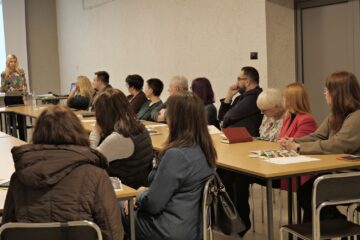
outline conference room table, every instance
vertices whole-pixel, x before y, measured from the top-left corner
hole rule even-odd
[[[251,151],[258,150],[270,150],[279,149],[279,145],[273,142],[261,141],[256,140],[251,142],[230,144],[220,142],[221,138],[220,134],[211,134],[214,145],[218,155],[217,166],[227,170],[261,179],[266,182],[267,214],[267,236],[270,240],[274,239],[273,217],[272,194],[272,181],[279,179],[288,179],[288,218],[290,225],[292,222],[292,189],[291,178],[296,176],[298,180],[300,175],[319,174],[329,172],[360,168],[360,162],[355,162],[336,160],[340,156],[345,154],[317,155],[308,155],[311,157],[320,159],[316,161],[285,164],[275,164],[260,158],[255,158],[251,156]],[[169,131],[167,125],[150,122],[143,122],[145,125],[150,126],[159,133],[151,136],[153,148],[156,150],[160,150],[166,140]],[[37,109],[33,109],[29,106],[20,106],[0,110],[31,117],[36,118],[46,106],[41,106]],[[81,111],[76,113],[82,121],[84,127],[90,132],[95,126],[95,118],[81,118]],[[298,222],[300,219],[300,214],[298,214]]]
[[[11,152],[11,149],[16,146],[20,146],[27,143],[19,139],[4,133],[0,132],[0,156],[1,161],[0,176],[0,180],[6,180],[10,179],[15,169],[13,160]],[[129,208],[130,230],[130,239],[135,240],[135,226],[134,211],[133,198],[137,196],[138,191],[132,188],[122,184],[122,190],[115,190],[115,195],[118,200],[128,200]],[[2,214],[3,210],[6,196],[7,192],[7,188],[0,188],[0,217]]]

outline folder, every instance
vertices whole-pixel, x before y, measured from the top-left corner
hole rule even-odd
[[[224,134],[226,138],[225,138],[220,141],[226,143],[230,144],[233,143],[250,142],[254,140],[245,127],[238,127],[236,128],[223,128],[222,131]]]

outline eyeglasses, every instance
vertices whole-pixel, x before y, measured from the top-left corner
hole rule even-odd
[[[247,80],[249,78],[243,77],[245,78],[238,77],[237,79],[238,81],[243,80]]]

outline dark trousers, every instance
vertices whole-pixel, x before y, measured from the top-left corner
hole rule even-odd
[[[14,115],[10,115],[9,120],[8,118],[10,126],[18,126],[14,130],[15,132],[18,128],[19,130],[19,138],[24,141],[26,141],[25,136],[26,126],[26,117],[21,115],[17,115],[16,119],[12,116]],[[5,106],[19,105],[24,104],[22,96],[6,96],[4,99]],[[25,128],[22,127],[25,126]],[[17,125],[16,123],[17,120]]]
[[[249,191],[250,184],[256,183],[261,185],[266,186],[266,181],[256,178],[226,170],[222,169],[217,169],[218,173],[224,184],[227,192],[234,203],[241,218],[247,228],[242,232],[238,235],[242,236],[251,228],[250,211],[250,207],[248,199],[250,194]],[[272,182],[274,188],[279,188],[280,184],[280,180],[276,180]]]
[[[312,220],[312,192],[313,184],[315,180],[319,175],[308,180],[305,184],[300,187],[297,193],[297,196],[300,207],[302,208],[304,213],[303,216],[303,222],[311,222]],[[327,206],[322,209],[320,215],[320,219],[322,220],[329,219],[346,218],[345,216],[341,214],[339,210],[334,206]]]

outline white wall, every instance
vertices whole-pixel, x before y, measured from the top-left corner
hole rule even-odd
[[[4,24],[5,40],[6,50],[6,54],[15,54],[18,58],[19,63],[20,67],[24,69],[26,76],[27,81],[29,86],[28,69],[27,48],[26,35],[25,12],[25,0],[2,0],[3,8]]]
[[[158,77],[165,82],[166,88],[171,75],[182,74],[190,80],[196,77],[205,76],[211,80],[214,88],[217,100],[224,96],[229,85],[235,82],[242,66],[251,65],[259,70],[261,79],[260,84],[267,87],[267,52],[265,0],[194,0],[190,1],[182,0],[133,0],[129,1],[117,0],[101,5],[92,9],[83,9],[82,0],[57,0],[57,16],[61,88],[62,92],[68,92],[70,82],[74,81],[77,75],[84,74],[92,78],[95,71],[102,70],[108,71],[111,77],[110,81],[112,85],[123,90],[125,85],[124,80],[128,74],[138,73],[146,79],[153,77]],[[259,55],[259,60],[249,60],[250,51],[257,51]],[[168,95],[166,89],[161,97],[165,100]]]
[[[266,0],[266,8],[267,52],[268,59],[267,63],[268,73],[268,86],[282,89],[289,84],[296,81],[295,54],[295,35],[294,12],[294,5],[293,1],[287,0]]]

